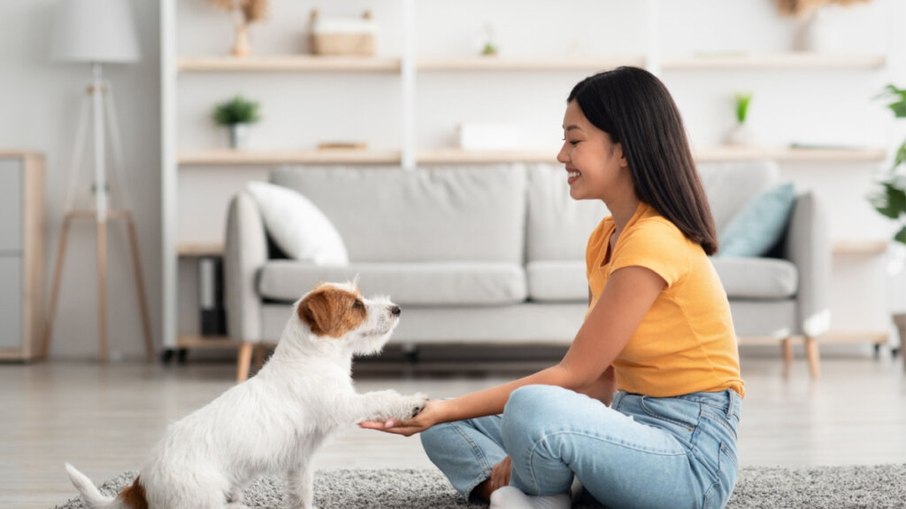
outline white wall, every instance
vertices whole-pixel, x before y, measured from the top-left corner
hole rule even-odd
[[[0,110],[4,113],[0,126],[0,145],[5,149],[30,149],[46,154],[46,209],[47,297],[50,292],[51,274],[56,252],[80,103],[92,75],[87,65],[53,62],[50,55],[50,39],[56,0],[3,0],[0,4],[0,77]],[[131,206],[135,216],[154,335],[160,335],[160,225],[159,46],[157,1],[131,0],[138,27],[142,58],[137,64],[105,66],[105,72],[115,90],[129,185],[133,199]],[[97,288],[93,223],[78,223],[71,231],[51,356],[93,358],[97,355]],[[112,222],[108,239],[108,313],[110,354],[114,357],[143,355],[142,331],[125,228]],[[90,149],[86,151],[83,175],[91,171]],[[86,202],[91,202],[84,185]]]
[[[717,144],[732,121],[731,94],[744,89],[754,91],[750,123],[766,145],[784,145],[794,141],[876,146],[893,145],[892,120],[872,97],[890,80],[906,81],[905,37],[890,28],[906,8],[896,0],[876,0],[833,21],[847,51],[887,49],[892,60],[886,70],[666,71],[662,75],[681,107],[694,144],[705,147]],[[277,73],[266,75],[184,75],[179,77],[178,148],[199,149],[225,147],[225,134],[209,123],[211,105],[237,92],[262,100],[264,120],[254,131],[253,146],[260,148],[308,149],[327,139],[363,139],[376,149],[399,149],[401,129],[399,76],[358,73],[298,75]],[[642,54],[647,44],[645,2],[634,0],[460,0],[417,0],[416,50],[419,57],[460,55],[478,50],[486,24],[492,25],[502,55],[529,56]],[[53,0],[6,0],[0,2],[2,74],[0,101],[7,120],[0,124],[0,146],[37,149],[48,154],[49,253],[55,249],[66,171],[80,92],[88,78],[87,68],[50,62],[48,36]],[[417,75],[416,138],[420,150],[452,145],[456,125],[462,121],[512,121],[522,126],[524,143],[537,149],[557,150],[565,95],[584,73],[566,72],[465,73],[439,72]],[[144,59],[137,65],[111,67],[108,74],[117,90],[126,154],[135,164],[132,180],[155,335],[159,335],[160,255],[158,1],[131,0],[138,19]],[[741,50],[781,51],[793,47],[798,22],[777,15],[770,0],[661,0],[658,47],[664,55]],[[260,54],[305,51],[308,10],[316,5],[324,15],[352,15],[370,7],[381,26],[378,48],[380,56],[399,56],[403,44],[401,2],[271,0],[271,19],[252,29],[253,50]],[[787,164],[783,174],[802,187],[818,190],[830,206],[834,239],[882,238],[890,228],[862,199],[876,164]],[[85,227],[74,234],[58,320],[54,355],[93,356],[96,339],[92,234]],[[264,170],[251,168],[191,168],[180,171],[180,240],[219,241],[223,235],[222,219],[227,196],[250,178],[263,178]],[[883,257],[849,257],[835,259],[834,327],[841,330],[885,328],[886,310]],[[204,0],[178,0],[178,50],[181,55],[225,54],[232,40],[229,18]],[[110,283],[110,325],[112,349],[129,355],[140,353],[139,326],[123,237],[111,237],[111,274],[120,275]],[[193,304],[191,271],[181,270],[182,304]],[[179,321],[181,330],[193,327],[194,310]]]

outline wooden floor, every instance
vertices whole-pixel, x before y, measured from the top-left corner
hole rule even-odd
[[[233,365],[209,362],[175,366],[120,363],[102,366],[92,363],[52,362],[32,365],[0,365],[0,507],[12,509],[48,509],[74,495],[63,468],[64,461],[71,461],[98,483],[123,470],[135,469],[168,423],[197,408],[232,385]],[[748,390],[740,432],[741,465],[814,465],[906,463],[906,381],[901,363],[883,355],[879,360],[863,354],[823,359],[823,378],[817,382],[809,381],[804,361],[798,360],[792,375],[784,378],[777,355],[743,356],[743,368]],[[351,428],[327,445],[317,461],[321,469],[352,467],[431,467],[416,438],[405,438]],[[468,374],[362,365],[357,376],[359,391],[391,387],[403,392],[423,391],[434,397],[448,397],[516,376],[526,367]]]

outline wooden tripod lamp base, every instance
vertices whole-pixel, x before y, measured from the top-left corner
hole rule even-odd
[[[107,224],[109,220],[122,220],[126,223],[133,264],[134,274],[140,309],[147,361],[152,361],[154,353],[150,322],[142,274],[136,231],[131,212],[124,210],[109,210],[105,216],[98,217],[96,211],[74,211],[67,213],[64,217],[55,267],[52,292],[47,324],[41,348],[42,355],[46,356],[50,348],[53,330],[53,323],[60,291],[62,271],[67,247],[69,231],[73,221],[77,219],[95,220],[97,227],[97,256],[98,302],[99,356],[100,362],[107,362],[108,358],[106,289],[107,269]]]

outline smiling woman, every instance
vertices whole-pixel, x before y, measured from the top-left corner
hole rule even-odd
[[[589,238],[585,255],[590,304],[573,342],[560,363],[526,377],[452,399],[429,401],[421,413],[410,420],[362,423],[364,427],[405,435],[421,432],[426,453],[464,497],[489,500],[492,508],[569,508],[569,489],[576,478],[593,497],[608,507],[722,507],[729,498],[737,478],[736,434],[744,391],[728,297],[708,257],[718,250],[714,222],[693,162],[680,115],[667,89],[655,76],[639,68],[622,67],[584,79],[570,92],[563,121],[564,143],[556,159],[565,166],[572,199],[602,200],[612,215],[602,219]],[[656,473],[670,471],[669,478]]]

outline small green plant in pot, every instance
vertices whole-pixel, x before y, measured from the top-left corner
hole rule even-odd
[[[729,131],[726,138],[726,143],[730,145],[752,145],[753,136],[750,130],[746,124],[746,121],[753,94],[749,92],[745,93],[736,93],[734,96],[734,104],[736,123]]]
[[[241,96],[236,96],[231,99],[216,105],[212,115],[213,120],[218,124],[228,128],[230,136],[230,147],[234,149],[242,149],[247,148],[248,136],[248,127],[260,120],[259,103],[255,101],[245,99]]]

